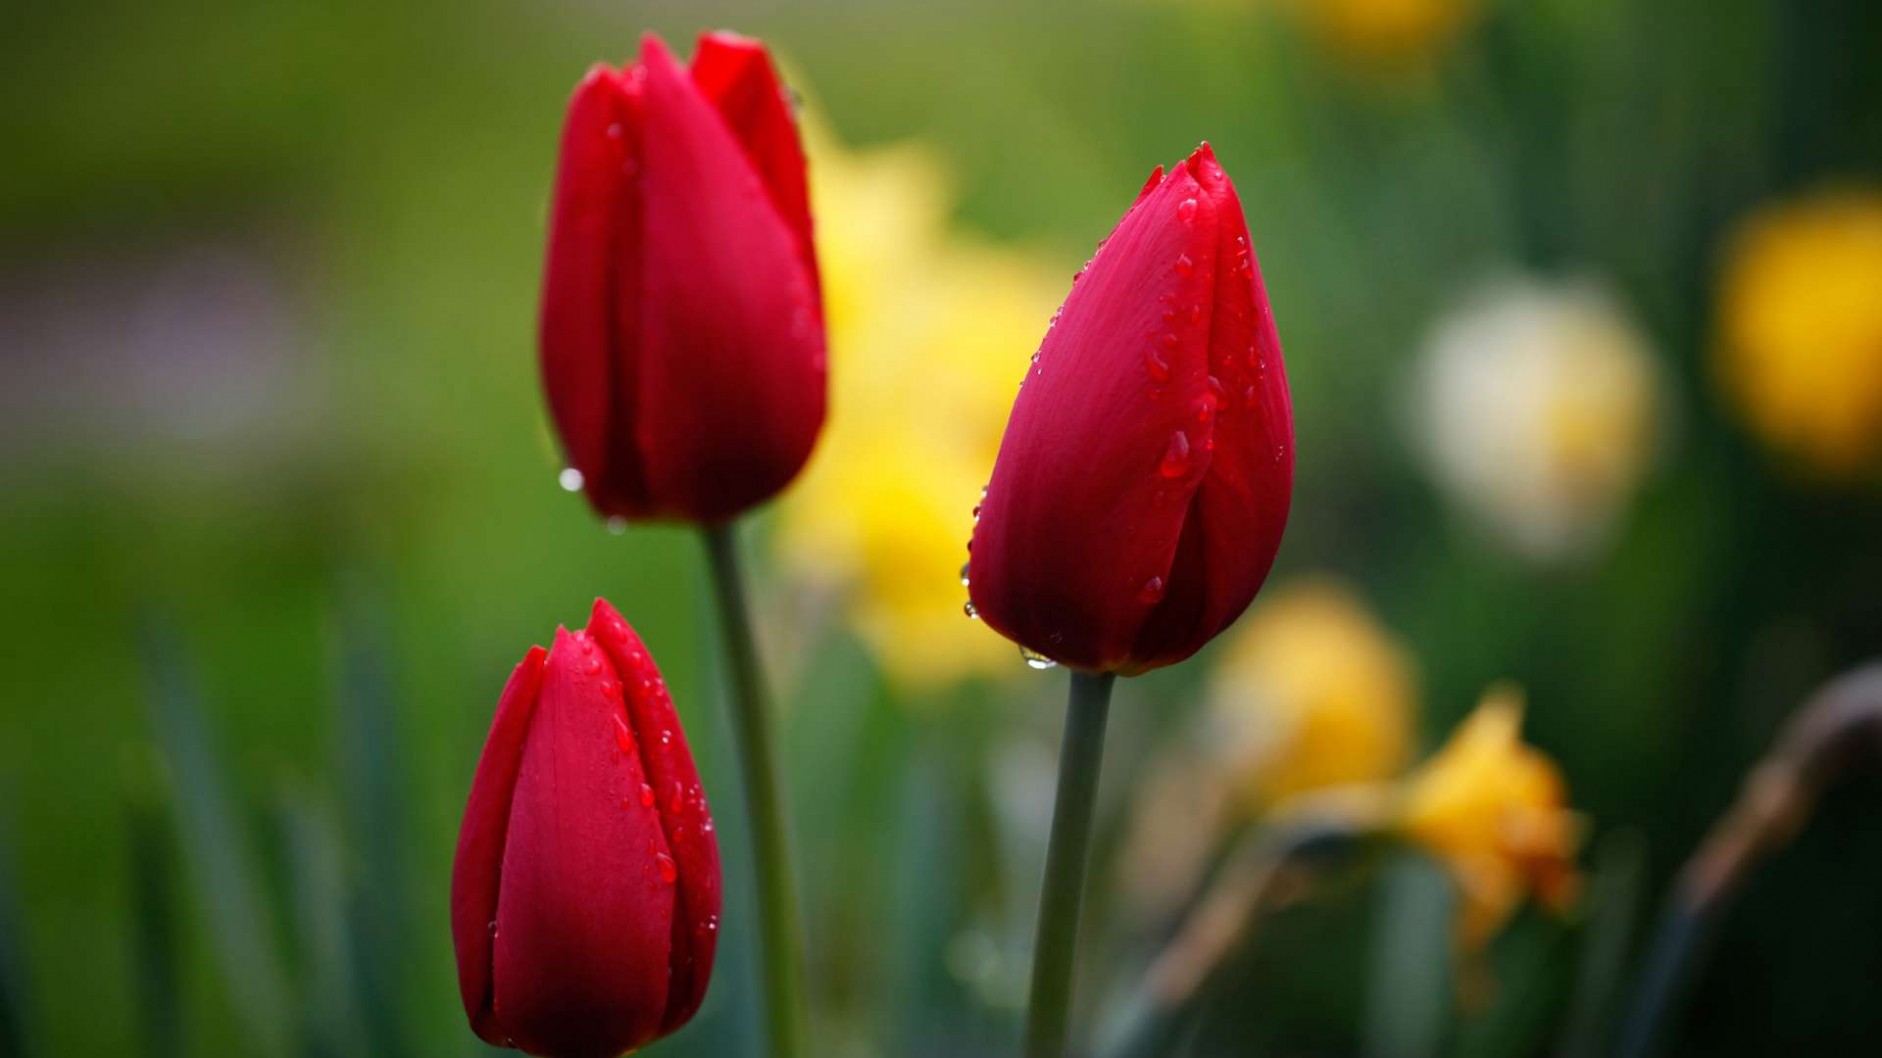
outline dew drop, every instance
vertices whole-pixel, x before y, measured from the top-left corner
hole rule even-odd
[[[614,516],[607,519],[605,524],[607,532],[615,536],[623,535],[626,531],[627,527],[627,523],[626,519],[618,516]]]
[[[1205,392],[1199,403],[1196,415],[1198,423],[1207,424],[1214,418],[1219,402],[1213,392]],[[1208,442],[1204,442],[1206,447]]]
[[[1139,593],[1139,600],[1146,604],[1156,604],[1164,598],[1166,587],[1163,578],[1154,575],[1144,583]]]
[[[1190,444],[1186,434],[1179,430],[1173,434],[1165,453],[1159,465],[1159,473],[1166,478],[1179,478],[1188,470],[1190,459]]]
[[[1200,323],[1202,315],[1202,308],[1200,304],[1191,304],[1188,309],[1188,319],[1191,324],[1195,324]]]
[[[1198,206],[1197,201],[1193,198],[1185,198],[1177,207],[1178,218],[1186,223],[1192,222],[1196,214]]]
[[[1167,361],[1160,356],[1156,348],[1152,347],[1146,350],[1144,356],[1145,369],[1154,382],[1168,382],[1171,377],[1171,370]]]
[[[1159,339],[1159,343],[1167,350],[1175,350],[1178,345],[1178,337],[1173,333],[1165,333]]]
[[[561,488],[569,492],[579,492],[583,489],[585,480],[583,473],[574,467],[567,467],[558,474],[558,482]]]
[[[660,733],[660,743],[664,746],[671,746],[673,739],[673,733],[671,729],[663,729]]]
[[[971,563],[964,563],[960,568],[960,582],[963,587],[970,587],[970,569]]]
[[[677,866],[673,858],[665,853],[656,853],[655,860],[660,879],[665,883],[671,884],[677,880]]]
[[[616,727],[616,740],[618,748],[624,753],[633,753],[635,745],[632,733],[623,717],[617,715],[613,717]]]
[[[643,782],[640,786],[639,798],[640,804],[644,807],[652,807],[655,802],[655,794],[650,784]]]
[[[1211,375],[1208,379],[1209,390],[1219,400],[1226,396],[1226,391],[1224,386],[1218,377]]]
[[[1247,407],[1253,408],[1258,404],[1259,398],[1258,388],[1252,385],[1247,387],[1243,395],[1244,402]]]
[[[1177,275],[1187,277],[1193,274],[1194,268],[1193,260],[1186,254],[1180,254],[1175,263],[1174,268]]]
[[[678,815],[682,813],[687,805],[684,793],[680,785],[676,782],[671,785],[668,801],[668,814],[673,815]]]
[[[1037,670],[1046,670],[1056,667],[1058,663],[1046,656],[1021,645],[1018,650],[1028,667]]]
[[[966,617],[970,619],[978,619],[979,615],[977,609],[972,601],[970,600],[963,604],[963,611]]]

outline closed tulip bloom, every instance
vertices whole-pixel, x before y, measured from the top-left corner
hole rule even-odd
[[[1028,651],[1085,671],[1134,674],[1186,659],[1244,611],[1266,577],[1279,545],[1290,502],[1294,457],[1291,407],[1278,339],[1237,194],[1206,143],[1167,175],[1158,170],[1080,276],[1043,341],[1015,402],[971,543],[970,594],[977,616]]]
[[[571,469],[563,483],[583,490],[599,514],[630,519],[719,523],[774,495],[798,473],[814,446],[826,411],[824,327],[805,185],[805,164],[790,104],[762,44],[717,32],[702,37],[690,70],[681,67],[658,37],[645,37],[639,61],[620,69],[597,65],[576,89],[567,114],[556,181],[541,312],[540,351],[548,402]]]
[[[671,699],[643,643],[606,601],[597,600],[585,631],[558,630],[551,649],[532,648],[505,687],[474,780],[459,840],[452,882],[452,923],[462,998],[474,1032],[489,1043],[562,1058],[615,1056],[671,1033],[694,1015],[706,991],[713,963],[721,902],[721,872],[711,816]]]

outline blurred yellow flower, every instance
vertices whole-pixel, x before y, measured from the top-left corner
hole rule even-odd
[[[1847,477],[1874,471],[1882,454],[1882,191],[1836,191],[1764,209],[1744,223],[1730,243],[1719,295],[1719,375],[1752,430],[1767,444],[1822,476]]]
[[[848,616],[892,679],[913,688],[937,687],[971,674],[1021,669],[1011,645],[962,613],[966,594],[960,583],[975,503],[995,455],[1014,394],[1068,279],[1029,254],[979,241],[949,227],[945,169],[934,153],[914,144],[850,153],[814,125],[807,136],[813,206],[825,289],[831,357],[831,412],[818,452],[781,508],[775,544],[786,575],[832,589],[842,597]]]
[[[1646,338],[1603,287],[1589,283],[1508,279],[1480,287],[1436,323],[1422,356],[1412,393],[1415,441],[1438,484],[1507,547],[1533,560],[1560,560],[1589,553],[1604,540],[1649,469],[1662,426],[1661,381]]]
[[[1443,862],[1461,892],[1462,906],[1458,923],[1460,946],[1466,951],[1480,950],[1530,893],[1553,909],[1564,910],[1576,897],[1581,882],[1574,862],[1583,830],[1580,818],[1565,806],[1565,786],[1553,761],[1521,741],[1522,695],[1514,686],[1492,687],[1475,712],[1460,725],[1445,746],[1405,780],[1395,829],[1402,837]]]
[[[1358,62],[1392,65],[1415,64],[1429,59],[1476,19],[1482,6],[1481,0],[1291,0],[1313,28],[1341,53]]]
[[[1225,645],[1208,689],[1209,742],[1244,812],[1253,811],[1289,796],[1336,785],[1386,781],[1397,775],[1407,760],[1417,701],[1416,673],[1406,648],[1380,624],[1351,587],[1331,578],[1315,577],[1269,588]]]

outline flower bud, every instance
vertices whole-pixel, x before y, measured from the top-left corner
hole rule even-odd
[[[1085,670],[1134,674],[1186,659],[1243,612],[1264,580],[1278,548],[1290,502],[1294,460],[1292,414],[1279,343],[1238,197],[1207,144],[1165,176],[1159,169],[1078,279],[1046,336],[1014,404],[971,546],[970,593],[976,614],[1027,651]]]
[[[691,70],[682,69],[657,37],[644,38],[640,60],[620,70],[597,65],[577,88],[567,114],[555,191],[541,311],[540,352],[548,403],[571,468],[563,482],[584,492],[603,516],[709,523],[723,521],[779,492],[798,472],[814,447],[825,413],[824,329],[802,154],[791,108],[762,44],[724,33],[702,36]]]
[[[452,880],[452,924],[462,998],[474,1032],[489,1043],[562,1058],[617,1056],[672,1032],[693,1016],[703,998],[713,965],[721,902],[721,873],[712,819],[671,698],[643,643],[608,603],[598,599],[585,631],[559,629],[551,649],[531,648],[503,692],[475,777],[460,834]]]

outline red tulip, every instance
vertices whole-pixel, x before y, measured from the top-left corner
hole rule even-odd
[[[558,630],[551,650],[533,647],[506,685],[470,792],[452,877],[452,922],[462,998],[474,1031],[486,1042],[559,1058],[616,1056],[674,1031],[694,1015],[705,993],[713,964],[721,902],[721,875],[713,823],[671,698],[643,643],[607,602],[597,599],[586,631]]]
[[[1281,351],[1238,196],[1206,143],[1165,177],[1160,167],[1082,273],[1045,338],[1016,399],[973,536],[969,574],[972,605],[988,624],[1029,651],[1080,669],[1132,674],[1184,660],[1236,619],[1253,599],[1275,557],[1287,516],[1293,476],[1292,416]]]
[[[795,476],[810,454],[826,412],[824,331],[802,153],[790,105],[762,44],[721,33],[702,36],[690,71],[680,67],[657,36],[644,37],[640,61],[619,70],[598,64],[576,89],[566,117],[548,247],[540,327],[541,362],[549,404],[571,467],[594,508],[605,516],[712,523],[723,521],[777,493]]]

